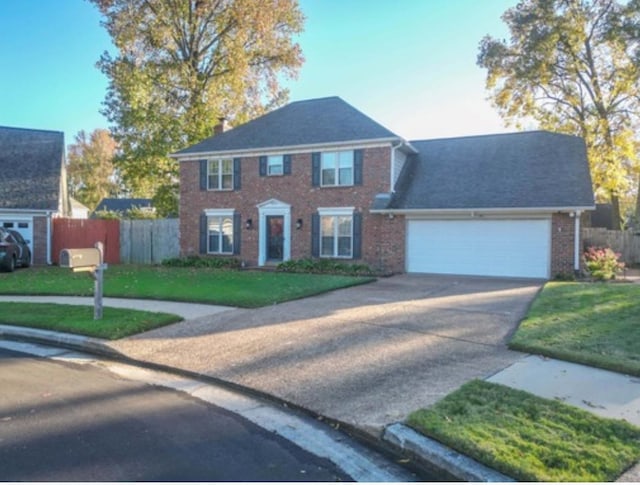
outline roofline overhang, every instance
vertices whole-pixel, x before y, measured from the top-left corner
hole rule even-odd
[[[169,157],[182,161],[188,161],[199,160],[204,158],[221,157],[237,157],[276,154],[289,154],[302,153],[317,150],[338,149],[348,147],[371,147],[388,146],[398,141],[405,144],[417,153],[413,147],[400,137],[389,137],[385,138],[355,140],[351,140],[340,142],[332,142],[308,144],[294,145],[271,147],[263,147],[247,149],[227,150],[196,152],[184,154],[176,153],[170,154]]]
[[[591,210],[595,210],[595,205],[590,206],[574,206],[570,207],[566,206],[556,207],[532,207],[498,208],[463,208],[441,209],[371,209],[369,213],[376,214],[388,214],[410,216],[435,216],[439,215],[460,216],[470,216],[508,214],[551,214],[560,212],[564,213],[581,212]]]
[[[5,214],[20,214],[24,216],[40,216],[45,215],[47,216],[57,214],[59,211],[56,209],[26,209],[10,208],[6,208],[0,207],[0,215]]]

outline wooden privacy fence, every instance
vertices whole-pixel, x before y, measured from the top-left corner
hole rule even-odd
[[[640,263],[640,233],[632,231],[621,231],[609,230],[602,228],[583,228],[582,232],[583,244],[585,248],[590,246],[605,247],[609,247],[614,251],[621,254],[621,259],[627,264],[636,264]]]
[[[122,263],[156,264],[165,259],[179,256],[180,251],[179,244],[179,219],[151,219],[147,220],[120,220],[120,259]]]
[[[116,264],[120,262],[120,234],[119,221],[112,220],[76,219],[58,218],[53,219],[52,244],[52,260],[54,264],[59,264],[59,256],[62,249],[93,248],[96,242],[102,242],[104,245],[104,261],[107,263]]]

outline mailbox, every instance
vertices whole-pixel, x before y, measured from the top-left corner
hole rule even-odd
[[[100,250],[96,248],[84,248],[82,249],[63,249],[60,254],[59,263],[60,267],[69,268],[76,270],[80,269],[91,270],[101,265],[102,263]]]

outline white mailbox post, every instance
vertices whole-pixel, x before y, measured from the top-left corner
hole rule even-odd
[[[94,320],[102,319],[103,313],[103,274],[108,265],[103,262],[104,246],[102,242],[97,242],[94,248],[70,249],[63,249],[60,254],[59,263],[60,267],[70,268],[75,272],[81,272],[86,271],[90,273],[94,280]]]

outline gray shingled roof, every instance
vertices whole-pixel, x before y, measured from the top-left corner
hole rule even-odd
[[[177,152],[176,156],[193,154],[294,146],[365,140],[400,138],[338,97],[323,98],[294,102],[251,121]]]
[[[388,208],[399,209],[463,209],[486,208],[565,208],[594,206],[594,201],[584,142],[578,137],[541,131],[420,141],[409,142],[420,152],[411,158],[407,164]]]
[[[61,171],[64,153],[64,134],[60,132],[4,127],[0,127],[0,208],[9,209],[58,210]]]
[[[105,211],[126,212],[134,208],[148,208],[152,206],[152,200],[147,198],[103,198],[99,203],[95,210],[96,211]]]

